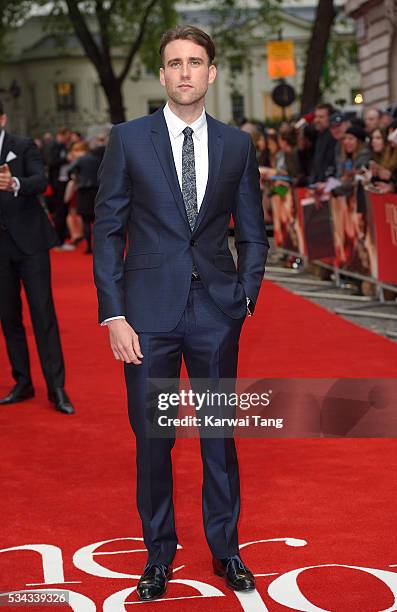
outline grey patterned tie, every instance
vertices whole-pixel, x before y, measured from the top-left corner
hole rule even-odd
[[[197,197],[196,178],[195,166],[194,145],[192,136],[193,132],[192,128],[188,126],[183,130],[184,140],[182,148],[182,193],[189,224],[192,232],[198,215]]]

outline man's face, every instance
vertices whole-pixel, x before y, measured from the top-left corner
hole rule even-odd
[[[68,141],[70,136],[69,132],[65,133],[57,133],[56,136],[56,141],[61,144],[66,144]]]
[[[342,123],[332,124],[330,126],[330,130],[332,135],[334,139],[338,141],[342,139],[345,133],[348,126],[348,122],[344,121],[340,122]]]
[[[373,130],[379,127],[379,123],[380,119],[379,113],[374,109],[370,109],[372,110],[368,110],[365,114],[365,125],[366,131],[371,134]]]
[[[386,129],[389,127],[393,120],[393,118],[390,114],[386,113],[381,116],[379,124],[381,125],[379,126]]]
[[[175,105],[184,106],[192,105],[204,98],[210,84],[214,82],[216,75],[216,69],[214,65],[209,65],[209,59],[205,48],[190,40],[176,40],[167,44],[164,50],[164,68],[160,68],[160,82],[165,88],[169,98]]]
[[[6,128],[5,127],[7,122],[7,115],[5,114],[0,114],[0,134],[2,130]]]
[[[317,131],[321,132],[327,129],[329,125],[329,113],[327,109],[323,109],[321,108],[319,109],[315,109],[314,122],[315,127]]]

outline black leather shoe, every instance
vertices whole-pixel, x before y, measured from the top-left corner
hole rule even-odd
[[[244,564],[238,554],[231,557],[223,559],[219,559],[213,558],[213,569],[215,574],[225,578],[226,585],[227,587],[236,591],[250,591],[255,589],[255,578],[252,573]]]
[[[55,404],[55,408],[59,411],[68,414],[74,414],[75,410],[68,396],[63,388],[60,387],[48,392],[48,397],[49,401]]]
[[[17,383],[10,391],[6,396],[0,399],[0,405],[4,405],[16,403],[21,402],[34,397],[35,394],[33,386],[30,384],[21,384]]]
[[[139,581],[137,587],[137,592],[138,598],[142,601],[151,601],[160,598],[165,594],[168,580],[172,579],[172,566],[159,563],[145,566],[144,572]]]

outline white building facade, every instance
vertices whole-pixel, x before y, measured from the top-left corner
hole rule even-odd
[[[377,106],[381,109],[397,102],[397,0],[347,0],[345,9],[348,14],[356,20],[356,32],[359,48],[360,71],[362,76],[362,87],[365,106]]]
[[[22,26],[10,38],[10,56],[0,69],[0,87],[14,131],[36,136],[61,126],[70,127],[86,134],[90,126],[108,122],[107,102],[98,81],[98,76],[93,66],[85,56],[79,42],[75,36],[67,34],[61,42],[54,36],[43,30],[44,17],[33,17]],[[281,109],[272,102],[271,93],[277,82],[270,80],[267,74],[266,51],[266,40],[277,40],[277,32],[258,31],[250,47],[251,69],[246,68],[231,72],[230,67],[217,57],[219,64],[218,77],[207,94],[206,108],[209,113],[224,122],[230,122],[243,116],[260,121],[273,120],[281,117]],[[283,9],[279,26],[283,39],[294,40],[297,69],[296,77],[286,79],[298,93],[303,77],[305,51],[310,36],[315,3],[302,3],[291,1],[291,5],[286,4]],[[156,76],[142,69],[141,78],[136,82],[132,78],[137,66],[131,68],[131,77],[127,77],[123,89],[126,118],[131,119],[152,112],[165,101],[165,93]],[[329,101],[344,100],[347,105],[352,104],[354,93],[360,86],[360,77],[357,66],[351,66],[344,74]],[[206,27],[206,13],[200,10],[194,13],[194,22]],[[288,117],[300,110],[297,100],[287,111]],[[20,91],[20,96],[13,97],[10,91],[13,87]],[[115,64],[121,64],[123,58],[115,56]],[[189,23],[189,16],[185,12],[183,22]]]

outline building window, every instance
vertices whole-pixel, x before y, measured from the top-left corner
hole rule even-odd
[[[165,100],[161,99],[157,99],[159,100],[148,100],[147,104],[148,106],[148,114],[151,114],[155,112],[165,104]]]
[[[55,85],[57,111],[76,111],[75,92],[75,87],[73,83],[67,82],[62,82]]]
[[[231,94],[231,98],[232,114],[233,119],[237,124],[241,122],[245,115],[245,111],[244,98],[241,94],[235,92]]]

